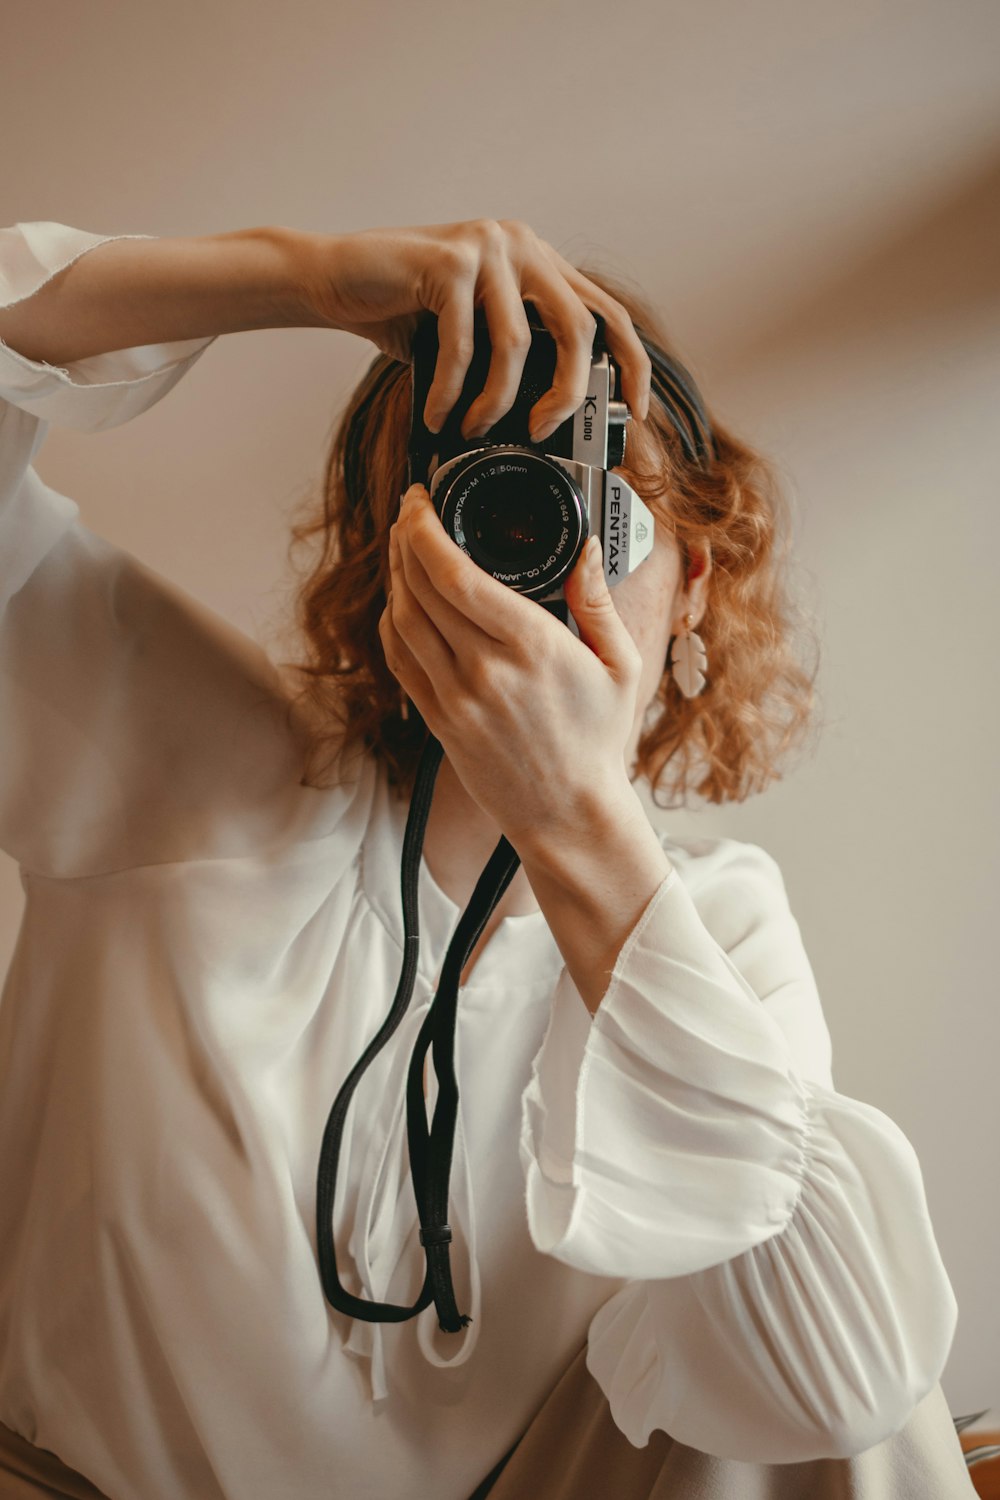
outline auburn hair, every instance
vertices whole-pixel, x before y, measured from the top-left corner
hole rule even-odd
[[[632,779],[646,777],[658,807],[684,806],[690,791],[710,803],[740,802],[781,777],[790,752],[802,742],[812,721],[819,653],[813,621],[788,588],[789,509],[771,466],[716,419],[709,408],[717,455],[706,469],[687,460],[653,387],[647,420],[629,422],[622,473],[677,542],[686,576],[690,543],[709,544],[712,564],[705,613],[697,628],[707,653],[707,683],[698,697],[683,697],[666,665],[638,741]],[[330,786],[342,757],[366,752],[385,764],[389,783],[410,793],[428,731],[417,713],[405,714],[403,689],[386,665],[378,629],[389,585],[388,534],[406,485],[411,403],[411,366],[380,353],[350,396],[332,435],[320,495],[311,490],[293,513],[289,554],[296,576],[293,630],[303,659],[281,664],[290,674],[290,704],[304,712],[309,725],[303,785]],[[640,335],[677,357],[654,310],[640,294],[600,269],[577,268],[625,307]],[[350,497],[344,480],[348,430],[357,419],[357,462]],[[293,561],[303,546],[315,554],[304,568]]]

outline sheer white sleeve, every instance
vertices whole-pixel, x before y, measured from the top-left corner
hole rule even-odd
[[[933,1234],[918,1158],[906,1136],[883,1112],[833,1089],[829,1038],[814,979],[777,865],[762,849],[730,839],[692,844],[696,857],[667,842],[674,865],[621,950],[605,997],[592,1019],[565,969],[556,988],[550,1022],[522,1102],[521,1152],[530,1232],[538,1248],[590,1273],[631,1279],[590,1322],[587,1361],[621,1430],[638,1447],[658,1428],[706,1454],[761,1464],[853,1456],[897,1431],[940,1377],[956,1330],[957,1304]]]
[[[29,359],[0,341],[0,845],[28,871],[54,877],[89,876],[135,865],[247,852],[265,842],[284,815],[279,801],[300,779],[301,745],[290,730],[275,668],[257,643],[134,557],[85,528],[76,502],[45,484],[31,465],[51,423],[93,433],[127,422],[167,395],[214,341],[209,337],[104,352],[61,368]],[[57,223],[37,222],[0,229],[0,305],[23,302],[68,264],[112,239],[150,236],[100,236]],[[342,810],[346,816],[354,794],[344,793]]]

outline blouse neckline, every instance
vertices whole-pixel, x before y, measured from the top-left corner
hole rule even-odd
[[[389,787],[385,768],[381,764],[377,767],[370,821],[361,848],[359,882],[374,910],[401,951],[403,946],[402,900],[400,886],[402,849],[409,803]],[[462,994],[510,987],[512,972],[549,986],[562,964],[561,954],[549,929],[541,908],[533,912],[504,915],[477,959],[468,983],[462,986]],[[418,975],[433,987],[462,910],[435,881],[422,851],[418,876],[418,911],[420,942]]]

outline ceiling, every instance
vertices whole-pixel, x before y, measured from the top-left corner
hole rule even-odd
[[[682,344],[716,365],[889,235],[989,172],[1000,149],[1000,6],[993,0],[841,0],[835,5],[776,0],[670,3],[510,0],[500,6],[444,0],[357,5],[316,0],[176,0],[169,6],[102,1],[6,0],[0,79],[6,138],[20,143],[0,164],[4,200],[13,219],[54,218],[97,230],[195,234],[269,221],[325,231],[488,215],[524,218],[572,259],[591,259],[638,281],[668,312]]]

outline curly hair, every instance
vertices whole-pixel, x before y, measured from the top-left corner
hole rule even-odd
[[[811,618],[789,592],[786,565],[791,544],[788,507],[770,464],[718,422],[709,409],[718,454],[706,471],[687,460],[653,388],[647,421],[630,421],[625,459],[619,470],[676,540],[686,574],[691,542],[710,546],[712,564],[706,613],[698,628],[708,657],[708,681],[699,697],[683,697],[666,665],[642,727],[631,779],[646,776],[658,807],[684,807],[689,791],[711,803],[740,802],[781,777],[789,753],[801,744],[812,721],[819,652]],[[305,709],[309,724],[303,785],[324,786],[341,757],[368,752],[386,765],[389,783],[410,793],[428,732],[419,715],[406,713],[405,696],[384,659],[378,628],[389,581],[388,537],[406,481],[412,383],[410,366],[380,353],[348,399],[327,456],[321,497],[309,492],[293,524],[288,556],[319,541],[318,556],[302,571],[294,604],[296,637],[305,645],[305,660],[282,663],[293,674],[292,706]],[[580,271],[626,307],[638,332],[668,353],[675,353],[653,309],[640,295],[606,272],[580,266]],[[344,468],[348,428],[360,411],[358,504],[348,503]],[[811,647],[808,667],[799,656],[804,643]]]

